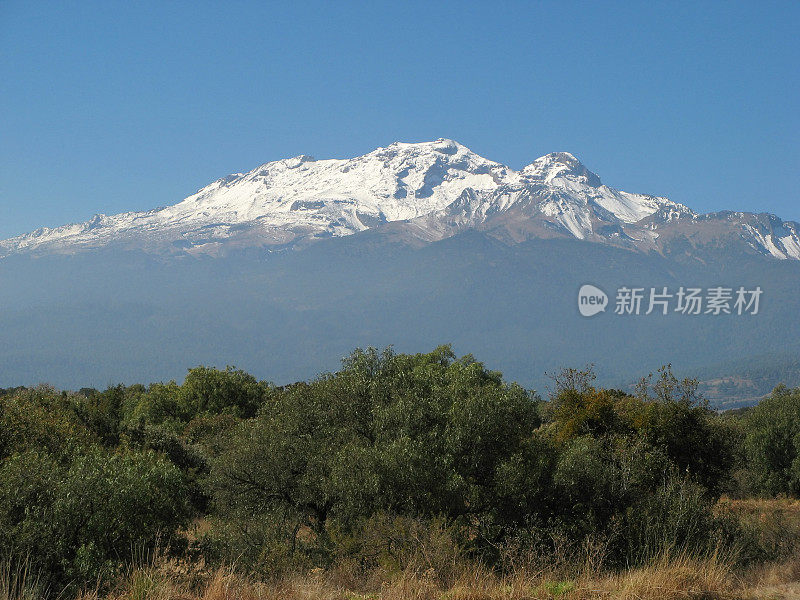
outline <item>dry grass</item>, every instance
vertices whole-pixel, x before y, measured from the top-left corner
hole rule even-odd
[[[0,561],[0,600],[35,600],[44,594],[39,583],[38,579],[30,574],[28,561],[24,561],[17,563],[8,560]]]
[[[601,600],[778,600],[800,598],[800,556],[795,553],[745,569],[736,567],[732,557],[717,553],[704,556],[666,553],[644,567],[614,572],[603,568],[601,545],[587,543],[580,558],[568,558],[565,553],[544,557],[529,557],[511,565],[511,575],[501,575],[481,565],[458,559],[435,544],[426,548],[401,571],[380,571],[357,574],[350,564],[342,563],[328,570],[314,569],[306,574],[281,577],[270,581],[263,581],[230,568],[208,569],[202,564],[191,564],[156,554],[143,557],[109,592],[86,590],[75,600]],[[733,512],[744,522],[760,527],[768,537],[776,535],[773,530],[790,528],[792,537],[800,534],[800,502],[785,500],[723,500],[717,510]],[[24,571],[0,564],[0,600],[40,600],[44,597]]]
[[[757,588],[748,589],[731,571],[730,565],[715,555],[701,559],[681,555],[676,557],[663,557],[646,567],[616,574],[584,573],[572,580],[554,572],[531,574],[521,572],[508,576],[500,576],[478,566],[469,569],[465,564],[461,574],[451,584],[443,585],[435,572],[404,572],[384,581],[375,589],[350,589],[342,587],[326,572],[316,571],[306,576],[289,578],[270,583],[259,582],[229,569],[217,569],[196,590],[175,575],[169,577],[163,568],[160,573],[145,569],[133,572],[111,593],[101,596],[94,592],[84,593],[79,600],[383,600],[583,600],[606,599],[631,600],[710,599],[746,599],[762,597],[755,594],[771,593],[775,598],[790,597],[777,595],[790,588],[779,576]]]
[[[723,497],[717,504],[717,511],[731,511],[741,516],[756,516],[763,518],[776,514],[779,514],[785,518],[800,521],[800,500],[788,498],[764,499],[759,498],[733,499]]]
[[[663,556],[653,563],[643,568],[627,572],[617,577],[613,596],[621,599],[656,598],[672,599],[691,598],[741,598],[743,591],[737,581],[730,562],[720,558],[717,554],[701,559],[682,554],[675,557]]]
[[[561,569],[533,573],[522,570],[507,576],[501,576],[479,566],[462,565],[461,573],[446,585],[432,569],[425,572],[412,571],[399,573],[376,584],[374,580],[366,587],[354,588],[343,586],[337,573],[316,570],[307,575],[284,578],[274,582],[263,582],[226,568],[210,571],[198,579],[187,574],[186,567],[168,560],[134,569],[109,592],[100,593],[96,590],[87,590],[78,595],[76,600],[601,600],[653,600],[716,599],[723,600],[787,599],[800,597],[800,558],[785,563],[765,565],[744,575],[735,573],[730,563],[716,555],[701,558],[679,555],[663,556],[645,567],[616,573],[591,572],[583,566],[572,571],[578,574],[570,579]],[[16,594],[0,594],[0,600],[39,600],[43,597],[33,590],[18,589]]]

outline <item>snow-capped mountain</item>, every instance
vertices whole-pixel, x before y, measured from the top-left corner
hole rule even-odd
[[[424,243],[447,238],[467,228],[478,229],[500,239],[517,242],[534,237],[570,237],[644,251],[668,252],[687,241],[691,247],[737,243],[752,251],[782,259],[800,259],[800,225],[769,215],[730,212],[698,215],[684,205],[663,198],[620,191],[607,186],[570,153],[561,152],[545,155],[518,171],[480,156],[453,140],[441,139],[423,143],[394,143],[357,158],[318,160],[306,155],[267,163],[249,172],[219,179],[175,205],[149,211],[96,216],[87,222],[36,231],[0,242],[0,257],[16,253],[67,253],[113,245],[155,252],[202,254],[220,254],[234,249],[305,244],[321,238],[346,236],[370,229],[386,229]]]

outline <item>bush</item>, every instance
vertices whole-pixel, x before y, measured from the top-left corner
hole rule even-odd
[[[452,526],[442,519],[423,519],[380,512],[363,520],[356,526],[345,531],[339,531],[334,526],[331,536],[335,548],[334,565],[351,565],[351,574],[360,579],[377,571],[384,577],[401,574],[421,576],[434,575],[442,586],[452,585],[466,560],[468,541],[464,537],[464,529]]]
[[[254,417],[261,405],[272,395],[273,388],[270,384],[258,381],[247,373],[229,366],[224,370],[201,366],[190,369],[183,384],[178,386],[175,382],[151,384],[146,390],[134,389],[127,393],[122,405],[123,421],[127,426],[144,424],[157,425],[171,429],[176,433],[180,433],[187,423],[198,417],[212,417],[218,415],[229,415],[238,419]]]
[[[636,395],[593,387],[592,370],[568,370],[556,378],[556,392],[546,405],[533,393],[506,381],[470,356],[459,358],[446,345],[426,354],[396,354],[390,350],[357,350],[344,360],[341,371],[277,389],[238,370],[191,369],[184,383],[120,386],[71,394],[44,387],[0,393],[0,559],[29,561],[53,589],[113,578],[138,553],[149,551],[157,544],[177,546],[190,543],[177,534],[193,515],[206,515],[210,528],[191,549],[206,560],[235,565],[270,578],[320,567],[362,578],[372,572],[450,584],[463,557],[500,568],[543,557],[574,566],[592,553],[592,564],[631,565],[672,553],[705,553],[716,541],[748,540],[747,560],[788,555],[795,537],[777,517],[769,528],[712,515],[711,505],[728,482],[738,441],[745,438],[753,486],[765,493],[800,493],[800,396],[782,388],[741,422],[718,418],[697,395],[694,381],[678,381],[667,368],[641,385]]]
[[[186,422],[199,415],[229,414],[241,418],[253,417],[267,397],[271,389],[269,384],[257,381],[252,375],[229,366],[222,370],[200,366],[189,370],[179,395],[179,404],[182,417]]]
[[[152,451],[163,456],[180,469],[184,476],[190,505],[198,512],[205,512],[209,499],[203,488],[201,480],[208,472],[208,461],[200,446],[192,444],[163,426],[140,424],[135,426],[127,428],[121,436],[121,447],[139,452],[144,451]]]
[[[211,529],[202,536],[199,547],[205,560],[220,566],[234,564],[244,572],[253,573],[267,579],[277,579],[292,573],[307,571],[315,566],[329,566],[331,557],[317,541],[301,534],[295,520],[274,512],[257,514],[233,509],[225,511],[225,515],[210,517]]]
[[[189,514],[183,477],[178,469],[152,454],[113,454],[94,448],[74,457],[70,464],[60,464],[47,454],[31,451],[12,456],[0,466],[0,538],[8,541],[3,550],[11,556],[29,557],[43,578],[60,585],[68,582],[83,583],[110,579],[131,557],[133,552],[153,547],[159,542],[169,545],[179,528],[186,524]]]
[[[745,450],[747,461],[747,479],[754,492],[769,495],[785,494],[797,497],[800,493],[800,389],[791,390],[781,386],[775,389],[772,394],[749,412],[744,419],[745,437]]]
[[[557,529],[570,540],[577,541],[594,532],[604,534],[612,517],[627,507],[630,501],[622,474],[610,448],[608,438],[598,439],[588,436],[583,436],[568,443],[561,451],[554,472],[554,485],[556,496],[561,505],[555,509]]]
[[[31,450],[39,450],[47,452],[57,457],[68,454],[77,447],[89,445],[98,442],[97,438],[81,421],[74,412],[69,398],[46,386],[42,386],[29,390],[23,389],[0,398],[0,460],[15,453]]]
[[[694,555],[712,551],[720,539],[723,524],[713,514],[713,507],[704,489],[687,478],[682,478],[672,475],[654,493],[640,498],[626,509],[620,530],[620,539],[613,545],[620,548],[619,557],[625,565],[641,565],[660,556],[685,554]]]

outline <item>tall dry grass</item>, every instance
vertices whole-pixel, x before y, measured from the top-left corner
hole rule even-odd
[[[30,571],[30,564],[28,560],[14,561],[8,559],[0,561],[0,600],[38,600],[44,596],[46,591],[36,576]]]
[[[250,574],[234,567],[211,568],[200,562],[183,561],[162,551],[138,556],[133,566],[109,589],[89,589],[72,596],[56,595],[56,600],[156,600],[596,600],[605,599],[616,600],[751,600],[800,598],[800,506],[787,501],[722,502],[719,511],[733,511],[759,535],[751,540],[782,553],[774,558],[744,565],[736,551],[716,551],[700,555],[666,550],[641,567],[619,570],[608,569],[604,563],[605,548],[601,541],[589,540],[577,551],[554,543],[547,555],[526,554],[510,548],[502,570],[494,570],[469,559],[447,540],[446,532],[432,527],[402,562],[401,569],[375,564],[365,572],[344,558],[329,567],[296,574]],[[14,563],[0,563],[0,600],[51,600],[23,562]],[[423,532],[412,531],[413,536],[421,536]]]
[[[134,570],[109,593],[100,594],[96,591],[83,592],[78,600],[378,600],[584,600],[607,599],[631,600],[726,599],[751,599],[768,590],[776,598],[780,598],[780,586],[786,583],[778,578],[768,587],[765,582],[748,582],[734,574],[731,563],[716,554],[698,558],[683,554],[674,556],[664,555],[650,565],[617,573],[592,572],[586,565],[573,569],[577,576],[565,578],[562,569],[527,572],[523,570],[503,576],[478,565],[462,564],[460,572],[445,585],[434,571],[407,570],[386,579],[370,589],[353,589],[341,586],[337,573],[317,570],[302,576],[287,577],[277,581],[261,582],[229,568],[219,568],[208,573],[200,585],[193,585],[173,562]]]

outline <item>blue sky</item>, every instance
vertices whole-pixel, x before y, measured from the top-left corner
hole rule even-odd
[[[800,221],[800,3],[794,2],[639,2],[401,2],[225,2],[31,2],[0,0],[0,237],[4,238],[42,226],[85,220],[94,214],[141,210],[174,203],[222,175],[248,170],[264,162],[307,152],[319,158],[355,156],[392,142],[454,138],[481,155],[519,168],[548,151],[571,151],[611,186],[630,191],[664,195],[702,211],[733,209],[773,212]]]

